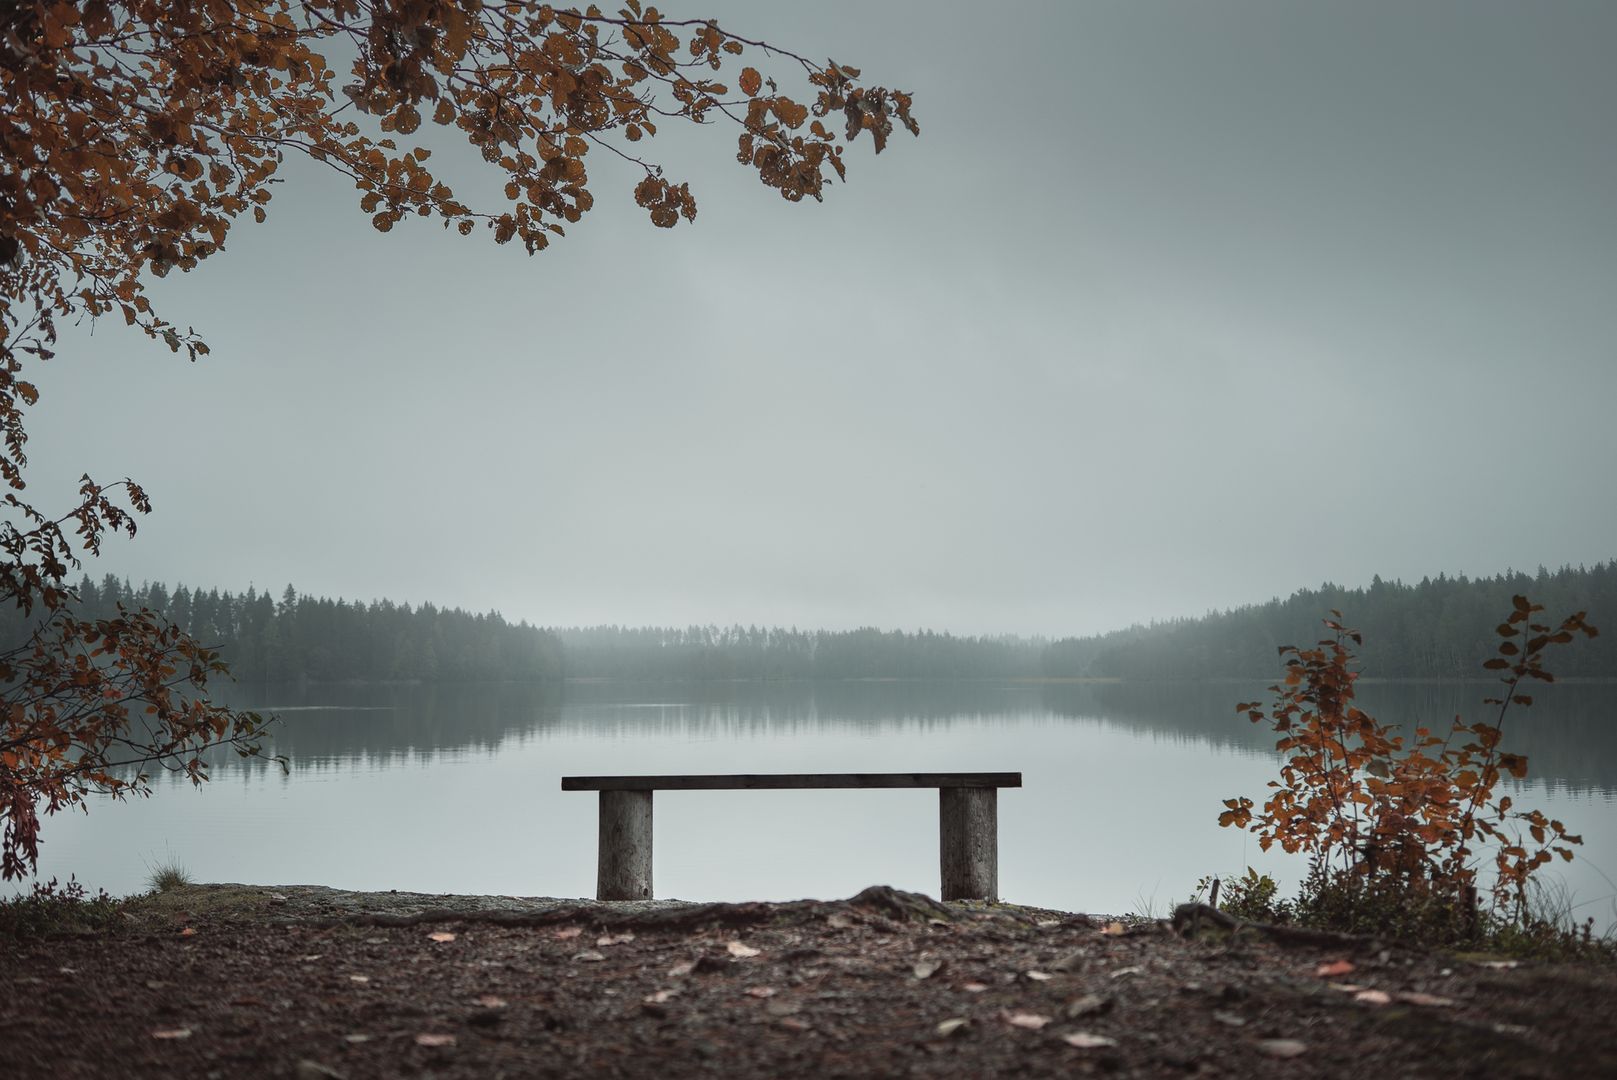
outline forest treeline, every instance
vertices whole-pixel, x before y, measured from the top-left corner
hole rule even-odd
[[[99,584],[86,577],[79,582],[77,612],[89,619],[112,617],[121,605],[130,611],[144,607],[163,615],[207,645],[218,648],[237,679],[246,682],[423,680],[431,682],[492,681],[545,682],[563,678],[561,645],[555,634],[524,623],[511,624],[495,613],[477,614],[425,604],[415,607],[383,600],[367,604],[300,595],[289,584],[278,599],[250,587],[244,594],[149,583],[137,587],[108,574]],[[25,639],[29,628],[20,611],[0,611],[0,641],[15,642]]]
[[[1196,618],[1139,626],[1095,637],[1064,639],[1049,645],[1042,668],[1047,676],[1097,676],[1143,681],[1267,678],[1279,672],[1278,647],[1311,644],[1325,635],[1321,622],[1333,609],[1342,613],[1344,624],[1363,633],[1359,667],[1367,676],[1379,678],[1470,678],[1486,676],[1481,665],[1497,648],[1496,626],[1511,612],[1513,595],[1524,595],[1544,607],[1544,620],[1555,623],[1577,611],[1588,611],[1590,622],[1608,632],[1597,638],[1579,641],[1551,654],[1546,666],[1560,677],[1617,678],[1617,560],[1586,567],[1504,573],[1491,577],[1439,576],[1412,584],[1375,578],[1368,588],[1349,588],[1328,584],[1280,599]]]
[[[541,628],[488,613],[375,601],[368,604],[301,595],[289,584],[278,598],[252,588],[243,594],[148,583],[136,586],[112,576],[79,583],[80,611],[92,619],[143,606],[159,612],[222,653],[243,682],[319,681],[558,682],[564,678],[678,680],[1110,678],[1147,682],[1274,677],[1280,669],[1279,645],[1312,643],[1322,635],[1321,619],[1334,609],[1364,635],[1360,668],[1375,678],[1477,678],[1497,642],[1493,628],[1510,612],[1512,595],[1526,594],[1555,620],[1582,609],[1608,633],[1557,652],[1549,666],[1561,677],[1617,677],[1617,560],[1593,566],[1480,578],[1440,575],[1412,585],[1375,579],[1366,589],[1326,585],[1260,604],[1083,638],[972,637],[932,631],[808,630],[747,626]],[[25,639],[27,623],[19,611],[0,611],[0,642]]]
[[[846,631],[814,631],[749,626],[676,628],[602,626],[559,630],[569,677],[589,678],[668,679],[951,679],[1040,677],[1046,638],[967,637],[932,631],[885,631],[869,628]]]

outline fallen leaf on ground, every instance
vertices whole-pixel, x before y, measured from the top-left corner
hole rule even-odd
[[[789,1030],[800,1033],[810,1030],[810,1025],[806,1022],[795,1017],[787,1017],[779,1020],[780,1026]]]
[[[760,955],[760,950],[749,946],[739,940],[728,942],[726,948],[731,956],[739,958],[748,958]]]
[[[344,1041],[353,1044],[359,1044],[371,1041],[371,1035],[360,1033],[352,1033],[344,1036]]]
[[[1050,974],[1036,970],[1028,970],[1025,974],[1028,979],[1034,981],[1049,981],[1052,977]]]
[[[1141,966],[1129,966],[1114,970],[1110,974],[1110,978],[1116,979],[1139,974],[1145,969]]]
[[[428,935],[429,939],[435,942],[442,943],[453,942],[457,936],[454,932],[441,931],[433,932]]]
[[[304,962],[313,962],[323,959],[323,954],[309,954],[301,957],[300,959]]]
[[[592,950],[585,950],[573,955],[572,960],[576,962],[601,962],[606,959],[604,955],[598,951]]]
[[[669,971],[668,976],[678,978],[688,976],[693,972],[695,965],[695,961],[686,961],[675,964]]]
[[[1126,933],[1126,927],[1120,922],[1114,921],[1109,923],[1101,929],[1100,933],[1110,936],[1118,936]]]
[[[1051,1017],[1027,1012],[1018,1012],[1014,1013],[1002,1013],[1004,1021],[1012,1026],[1038,1031],[1051,1022]]]
[[[493,995],[483,995],[476,998],[476,1003],[484,1008],[493,1009],[502,1009],[508,1007],[508,1002],[500,997]]]
[[[643,1001],[648,1004],[665,1004],[679,993],[677,989],[664,989],[655,992],[643,998]]]
[[[606,935],[599,937],[596,943],[598,947],[607,947],[631,942],[635,940],[635,935],[631,932],[626,932],[614,935]]]
[[[368,976],[355,974],[347,976],[351,982],[362,984],[367,983],[371,980]]]
[[[750,996],[757,998],[768,998],[773,996],[777,992],[773,987],[765,986],[754,986],[746,989],[745,993]]]
[[[579,937],[582,933],[582,927],[565,927],[554,930],[553,937],[558,940],[570,940]]]
[[[1457,1003],[1452,999],[1422,992],[1409,991],[1396,994],[1398,1000],[1404,1002],[1421,1006],[1436,1007],[1453,1007]]]
[[[1087,1032],[1077,1032],[1063,1036],[1063,1041],[1076,1048],[1085,1049],[1110,1047],[1118,1045],[1115,1039]]]
[[[414,1040],[416,1044],[425,1047],[441,1047],[454,1046],[456,1042],[456,1036],[451,1034],[427,1033],[416,1034]]]
[[[969,1027],[970,1022],[967,1018],[955,1017],[940,1022],[936,1027],[936,1031],[939,1036],[947,1038],[961,1033]]]
[[[980,982],[973,981],[962,984],[960,989],[969,993],[980,993],[987,990],[988,986]]]
[[[1340,992],[1357,993],[1365,989],[1361,984],[1349,983],[1329,983],[1329,988]]]
[[[1354,994],[1354,1001],[1370,1005],[1383,1006],[1389,1004],[1392,1000],[1391,995],[1384,991],[1376,989],[1366,989]]]
[[[1352,973],[1356,968],[1355,964],[1347,960],[1339,960],[1334,962],[1322,963],[1316,968],[1315,975],[1319,977],[1332,977]]]
[[[1258,1047],[1262,1052],[1270,1056],[1280,1058],[1291,1058],[1301,1056],[1307,1052],[1307,1046],[1303,1041],[1292,1039],[1267,1039],[1259,1042]]]
[[[191,927],[185,927],[179,932],[179,936],[184,937],[191,937],[196,935],[197,931]]]
[[[1216,1022],[1233,1027],[1241,1027],[1246,1025],[1247,1020],[1240,1016],[1232,1013],[1221,1011],[1214,1011],[1211,1016]]]
[[[1086,994],[1069,1002],[1066,1006],[1064,1012],[1067,1018],[1072,1019],[1091,1014],[1102,1015],[1110,1011],[1113,1006],[1112,1000],[1093,994]]]
[[[922,960],[915,963],[912,968],[913,976],[918,979],[927,979],[936,973],[943,966],[940,962],[933,960]]]
[[[189,1038],[193,1032],[187,1027],[168,1029],[159,1029],[151,1031],[151,1037],[162,1040],[176,1040]]]

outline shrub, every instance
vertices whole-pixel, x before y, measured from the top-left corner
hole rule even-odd
[[[1503,695],[1484,700],[1499,711],[1491,721],[1466,724],[1457,716],[1443,738],[1420,726],[1407,738],[1354,706],[1353,646],[1362,645],[1362,636],[1341,626],[1339,611],[1324,623],[1334,634],[1311,649],[1283,646],[1287,672],[1266,715],[1258,701],[1237,706],[1254,722],[1271,722],[1286,760],[1261,810],[1245,796],[1225,800],[1219,824],[1254,830],[1264,851],[1274,845],[1310,856],[1310,871],[1294,907],[1297,920],[1318,926],[1452,940],[1479,934],[1484,926],[1524,925],[1530,920],[1529,889],[1534,873],[1556,856],[1569,861],[1581,839],[1537,810],[1518,810],[1510,796],[1495,794],[1503,776],[1525,777],[1527,758],[1501,750],[1504,722],[1511,707],[1531,707],[1532,699],[1522,688],[1531,680],[1554,681],[1542,663],[1545,649],[1598,633],[1580,611],[1554,629],[1535,620],[1542,608],[1517,595],[1508,619],[1496,628],[1502,643],[1484,668],[1502,673]],[[1273,909],[1272,893],[1250,869],[1240,899],[1254,910]],[[1492,852],[1488,910],[1478,911],[1478,863]]]
[[[59,885],[55,877],[46,883],[33,882],[31,893],[0,901],[0,937],[23,939],[102,931],[117,925],[121,905],[102,890],[90,898],[82,885],[71,877],[65,885]]]

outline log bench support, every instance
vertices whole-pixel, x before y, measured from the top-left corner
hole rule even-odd
[[[598,900],[641,900],[653,897],[653,792],[659,790],[936,787],[939,791],[941,896],[945,900],[997,900],[997,794],[999,787],[1021,787],[1021,773],[878,774],[766,774],[563,777],[562,790],[594,790],[599,792]]]

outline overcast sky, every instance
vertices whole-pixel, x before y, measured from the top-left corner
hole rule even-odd
[[[596,210],[537,258],[419,220],[378,235],[340,179],[304,162],[288,167],[265,226],[239,225],[223,254],[153,290],[163,313],[204,333],[214,354],[194,366],[109,321],[65,335],[32,421],[30,493],[40,505],[65,505],[79,472],[143,481],[158,510],[88,570],[142,579],[463,606],[546,624],[746,622],[1069,635],[1262,600],[1306,585],[1599,561],[1617,555],[1617,63],[1617,5],[1606,3],[1259,2],[673,4],[673,14],[717,15],[738,32],[861,67],[868,79],[914,91],[923,132],[874,159],[863,143],[825,204],[788,205],[734,161],[734,130],[664,130],[651,146],[699,199],[696,223],[657,231],[631,201],[632,174],[592,154]]]

